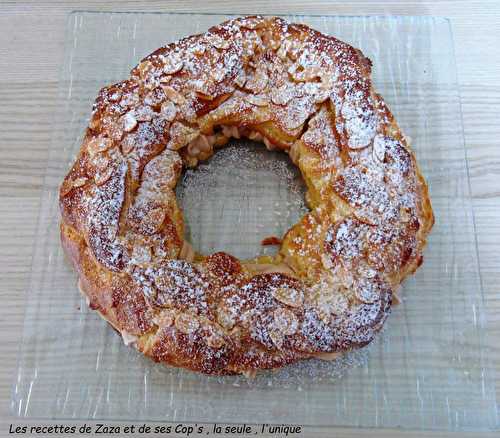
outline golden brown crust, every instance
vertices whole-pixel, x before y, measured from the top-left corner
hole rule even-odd
[[[80,288],[96,311],[121,333],[123,339],[153,360],[209,374],[253,373],[257,369],[275,368],[310,357],[326,358],[370,343],[390,312],[393,290],[422,263],[422,249],[434,221],[426,184],[408,144],[382,98],[374,92],[370,80],[371,62],[357,49],[302,25],[290,24],[281,19],[255,16],[233,20],[155,51],[134,68],[129,79],[102,89],[97,98],[82,147],[60,190],[62,244],[80,277]],[[183,219],[173,191],[184,166],[195,166],[232,138],[242,136],[264,142],[269,149],[283,149],[300,169],[308,187],[307,198],[311,211],[283,237],[278,257],[245,263],[226,253],[198,255],[183,238]]]

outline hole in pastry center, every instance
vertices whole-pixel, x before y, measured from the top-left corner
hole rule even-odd
[[[219,150],[208,160],[200,163],[196,168],[185,170],[177,186],[177,196],[184,215],[185,229],[185,237],[193,246],[195,250],[204,254],[210,254],[217,251],[225,251],[241,259],[250,259],[260,255],[275,254],[279,246],[264,246],[260,243],[267,237],[275,236],[281,239],[287,230],[309,211],[305,202],[306,187],[299,170],[291,161],[287,154],[279,151],[268,151],[263,144],[247,140],[238,140],[232,139],[225,147]]]

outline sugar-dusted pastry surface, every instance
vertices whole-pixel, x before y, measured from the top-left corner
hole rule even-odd
[[[61,241],[79,276],[80,290],[89,298],[89,304],[120,332],[125,341],[156,361],[210,374],[253,373],[259,369],[274,368],[315,356],[325,358],[368,344],[388,317],[395,288],[422,263],[422,251],[434,220],[426,186],[408,143],[380,95],[373,90],[370,78],[371,63],[360,51],[332,37],[321,34],[304,25],[291,24],[279,18],[244,17],[213,27],[206,34],[192,36],[156,50],[132,70],[130,78],[101,90],[94,104],[91,120],[77,159],[60,187]],[[263,142],[270,149],[283,149],[300,169],[306,183],[309,212],[283,236],[278,256],[270,260],[241,261],[226,253],[197,254],[183,238],[183,218],[173,191],[184,166],[192,167],[209,157],[232,137],[246,137]]]

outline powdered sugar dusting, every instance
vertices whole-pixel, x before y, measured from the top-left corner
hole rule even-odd
[[[421,222],[421,196],[416,165],[404,139],[392,124],[390,114],[370,87],[370,61],[353,47],[301,25],[290,24],[278,18],[248,17],[217,25],[204,34],[190,37],[156,50],[132,70],[130,79],[103,89],[96,100],[82,153],[61,188],[61,204],[66,218],[84,237],[96,261],[88,262],[117,273],[108,275],[113,288],[112,307],[118,305],[127,318],[156,322],[145,352],[154,358],[204,372],[239,371],[281,366],[318,353],[344,352],[371,342],[390,312],[392,289],[407,266],[416,266],[423,243],[417,237]],[[224,232],[241,241],[252,223],[257,243],[270,234],[281,235],[303,215],[303,219],[286,233],[279,254],[246,264],[223,254],[211,260],[193,252],[183,238],[183,220],[174,192],[182,164],[191,168],[201,163],[197,170],[188,170],[178,188],[179,199],[188,215],[188,229],[197,241],[220,239],[205,226],[196,229],[189,217],[197,213],[203,222],[221,225],[225,208],[231,209],[227,191],[206,203],[209,190],[219,189],[216,169],[223,169],[225,188],[239,188],[238,207],[231,212],[231,220],[244,225]],[[275,157],[266,160],[256,149],[240,145],[226,148],[207,161],[231,137],[246,137],[262,141],[268,150],[287,150],[307,181],[310,212],[304,202],[304,185],[288,163]],[[275,192],[280,195],[271,202],[257,191]],[[252,220],[242,216],[245,202]],[[143,335],[152,326],[139,323]]]
[[[264,254],[272,252],[274,248],[264,247],[259,244],[263,238],[272,235],[280,236],[304,214],[308,211],[304,198],[305,186],[297,169],[293,167],[284,154],[266,151],[261,144],[253,144],[247,141],[240,141],[222,149],[207,162],[203,162],[195,169],[187,169],[177,187],[177,195],[180,205],[184,211],[190,234],[190,239],[198,250],[209,252],[216,250],[236,251],[238,256],[250,258],[259,253]],[[219,219],[210,222],[210,217],[198,213],[207,209],[219,212]],[[253,233],[245,237],[246,244],[244,248],[239,245],[240,234]],[[215,247],[216,242],[225,241],[224,248]],[[221,224],[230,224],[231,229],[224,228]]]

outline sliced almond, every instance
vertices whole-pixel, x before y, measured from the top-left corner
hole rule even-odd
[[[270,30],[265,30],[262,35],[262,39],[266,47],[268,47],[272,50],[275,51],[279,49],[281,45],[281,40],[279,36],[272,34],[274,33]]]
[[[249,94],[244,97],[245,100],[250,103],[256,106],[262,107],[267,106],[269,105],[269,101],[267,96],[263,95],[257,95]]]
[[[110,167],[111,161],[111,160],[107,154],[95,154],[91,161],[92,166],[97,170],[97,171],[102,173]]]
[[[162,75],[159,80],[160,84],[166,84],[170,82],[172,78],[170,75]]]
[[[307,82],[304,86],[304,91],[309,95],[313,97],[315,103],[321,103],[327,100],[329,96],[329,89],[323,88],[321,84],[314,82]]]
[[[283,41],[282,41],[281,45],[277,52],[278,57],[283,61],[287,60],[288,56],[287,55],[289,50],[291,46],[291,44],[290,40],[285,40]]]
[[[380,287],[377,282],[369,281],[362,281],[355,289],[355,294],[358,299],[364,303],[370,304],[376,302],[380,297]]]
[[[218,49],[226,49],[230,47],[230,41],[227,39],[225,39],[218,35],[214,34],[208,34],[206,38],[209,43],[213,46]]]
[[[135,142],[136,136],[132,134],[133,135],[127,135],[123,141],[121,143],[121,147],[122,153],[126,155],[130,153],[135,147]]]
[[[159,230],[164,221],[166,216],[166,211],[162,208],[155,208],[157,209],[152,209],[148,211],[146,215],[143,217],[142,222],[144,224],[149,228],[154,230],[155,232]]]
[[[274,345],[279,349],[281,349],[282,345],[283,345],[284,337],[282,333],[280,331],[276,330],[272,330],[269,332],[269,336]]]
[[[273,297],[282,303],[287,305],[291,307],[297,308],[302,306],[304,299],[304,295],[302,290],[285,286],[277,288],[273,291]]]
[[[208,346],[215,349],[219,349],[224,346],[225,342],[224,337],[214,332],[209,336],[207,337],[205,341]]]
[[[358,267],[358,272],[362,277],[371,279],[372,278],[376,277],[377,273],[378,272],[367,264],[360,264]]]
[[[376,132],[376,126],[373,118],[363,119],[366,116],[356,115],[353,117],[345,120],[345,129],[349,136],[348,143],[349,149],[363,149],[371,144]]]
[[[132,112],[129,112],[123,116],[122,119],[123,128],[125,132],[130,132],[136,127],[138,123],[137,120]]]
[[[341,315],[347,311],[349,307],[349,303],[347,299],[344,295],[340,294],[334,294],[329,301],[329,306],[333,314],[337,315]]]
[[[185,103],[186,99],[182,94],[172,87],[167,85],[163,85],[162,88],[166,95],[168,99],[169,99],[173,102],[180,105]]]
[[[288,83],[284,83],[284,84],[277,88],[273,88],[270,93],[271,101],[277,105],[286,105],[294,96],[294,90],[292,85]]]
[[[262,92],[266,87],[268,83],[269,78],[267,72],[264,68],[257,68],[253,74],[249,76],[245,84],[245,89],[253,93],[257,94]]]
[[[89,180],[85,177],[81,177],[72,181],[72,186],[73,188],[77,188],[81,187],[86,184],[86,182]]]
[[[134,91],[132,91],[125,94],[124,95],[120,102],[121,105],[127,107],[135,107],[139,102],[139,98],[138,94]]]
[[[88,181],[87,178],[85,178],[81,177],[71,181],[65,181],[61,188],[61,196],[65,196],[73,190],[73,189],[81,187]]]
[[[149,247],[142,244],[138,244],[133,247],[132,253],[131,255],[133,263],[139,265],[147,263],[151,261],[152,255],[151,250]]]
[[[321,89],[313,96],[315,104],[319,104],[324,102],[329,99],[330,95],[330,90],[326,89]]]
[[[257,33],[253,32],[246,35],[246,38],[242,40],[243,56],[247,59],[251,58],[257,50],[259,48],[262,46],[262,41]],[[252,66],[253,63],[250,59],[249,65]]]
[[[274,325],[279,332],[283,335],[292,335],[297,332],[298,326],[298,321],[294,313],[288,309],[284,308],[279,308],[274,311],[273,315],[274,319]]]
[[[169,292],[173,289],[175,285],[171,277],[164,275],[157,275],[154,279],[155,286],[161,291],[164,292]]]
[[[231,312],[223,306],[219,306],[217,310],[217,320],[219,324],[223,327],[227,329],[231,329],[235,324],[234,316],[233,316],[232,312]]]
[[[289,46],[287,53],[287,57],[293,61],[297,61],[300,55],[304,52],[301,41],[293,40],[289,40],[290,45]]]
[[[195,90],[196,91],[196,95],[202,100],[206,100],[206,101],[210,102],[215,99],[215,95],[210,93],[209,88],[207,87],[200,87]]]
[[[205,53],[206,49],[206,48],[205,44],[201,43],[196,43],[191,49],[192,53],[193,53],[196,55],[202,55]]]
[[[321,77],[322,73],[322,69],[318,66],[310,66],[303,68],[303,70],[299,72],[297,70],[297,74],[300,76],[300,80],[303,81],[307,82],[315,80],[317,78]]]
[[[108,138],[100,137],[96,137],[89,141],[87,145],[87,150],[89,153],[91,157],[97,154],[98,153],[103,152],[111,148],[114,144],[112,140]]]
[[[108,225],[104,228],[105,230],[106,235],[109,240],[115,240],[118,234],[119,229],[117,224],[112,224]]]
[[[175,319],[175,326],[180,332],[188,335],[194,333],[200,326],[199,322],[195,316],[187,313],[180,313]]]
[[[163,310],[153,318],[153,322],[159,326],[159,327],[164,328],[172,326],[175,320],[175,311],[174,311],[170,309],[167,309]]]
[[[95,130],[96,130],[100,127],[101,123],[101,120],[99,115],[98,114],[94,114],[91,118],[89,124],[90,129]]]
[[[123,120],[119,119],[105,118],[103,121],[104,128],[110,138],[116,141],[120,141],[124,135],[123,124]]]
[[[372,153],[374,158],[376,162],[383,163],[385,159],[386,143],[383,136],[382,135],[378,135],[374,137]]]
[[[107,182],[110,178],[113,173],[113,169],[111,165],[109,167],[101,172],[97,173],[94,178],[94,180],[97,186],[100,186]]]
[[[329,323],[332,315],[341,315],[347,311],[349,307],[349,302],[346,297],[339,292],[336,287],[326,284],[319,283],[312,288],[311,291],[313,295],[310,297],[312,305],[317,308],[321,319],[324,323]]]
[[[247,77],[244,69],[241,69],[235,79],[235,84],[241,88],[243,88],[247,80]]]
[[[265,22],[263,18],[264,17],[244,17],[246,18],[242,18],[240,22],[240,26],[247,29],[254,30],[261,28],[265,26]]]
[[[288,105],[282,113],[283,113],[282,123],[287,129],[292,130],[298,129],[303,126],[312,111],[310,104],[311,96],[305,96],[303,97],[295,97]]]
[[[143,79],[145,79],[151,70],[153,70],[154,66],[153,65],[150,61],[147,60],[139,64],[138,69],[140,76]]]
[[[156,113],[151,109],[151,107],[147,105],[141,105],[134,110],[133,115],[137,121],[141,122],[142,121],[151,121]]]
[[[177,114],[177,110],[173,102],[171,101],[167,101],[161,104],[161,114],[164,118],[170,122],[172,122]]]
[[[117,90],[110,95],[109,96],[109,101],[112,102],[118,102],[120,99],[122,95],[121,91]]]
[[[209,74],[212,79],[217,83],[219,83],[224,79],[226,75],[226,71],[222,68],[216,68],[213,70],[211,70]]]
[[[170,140],[167,146],[169,150],[177,150],[185,146],[196,138],[199,134],[199,130],[194,129],[179,122],[174,122],[170,128]]]
[[[179,54],[174,52],[166,56],[159,56],[163,63],[163,72],[168,75],[174,74],[182,70],[184,63]]]

